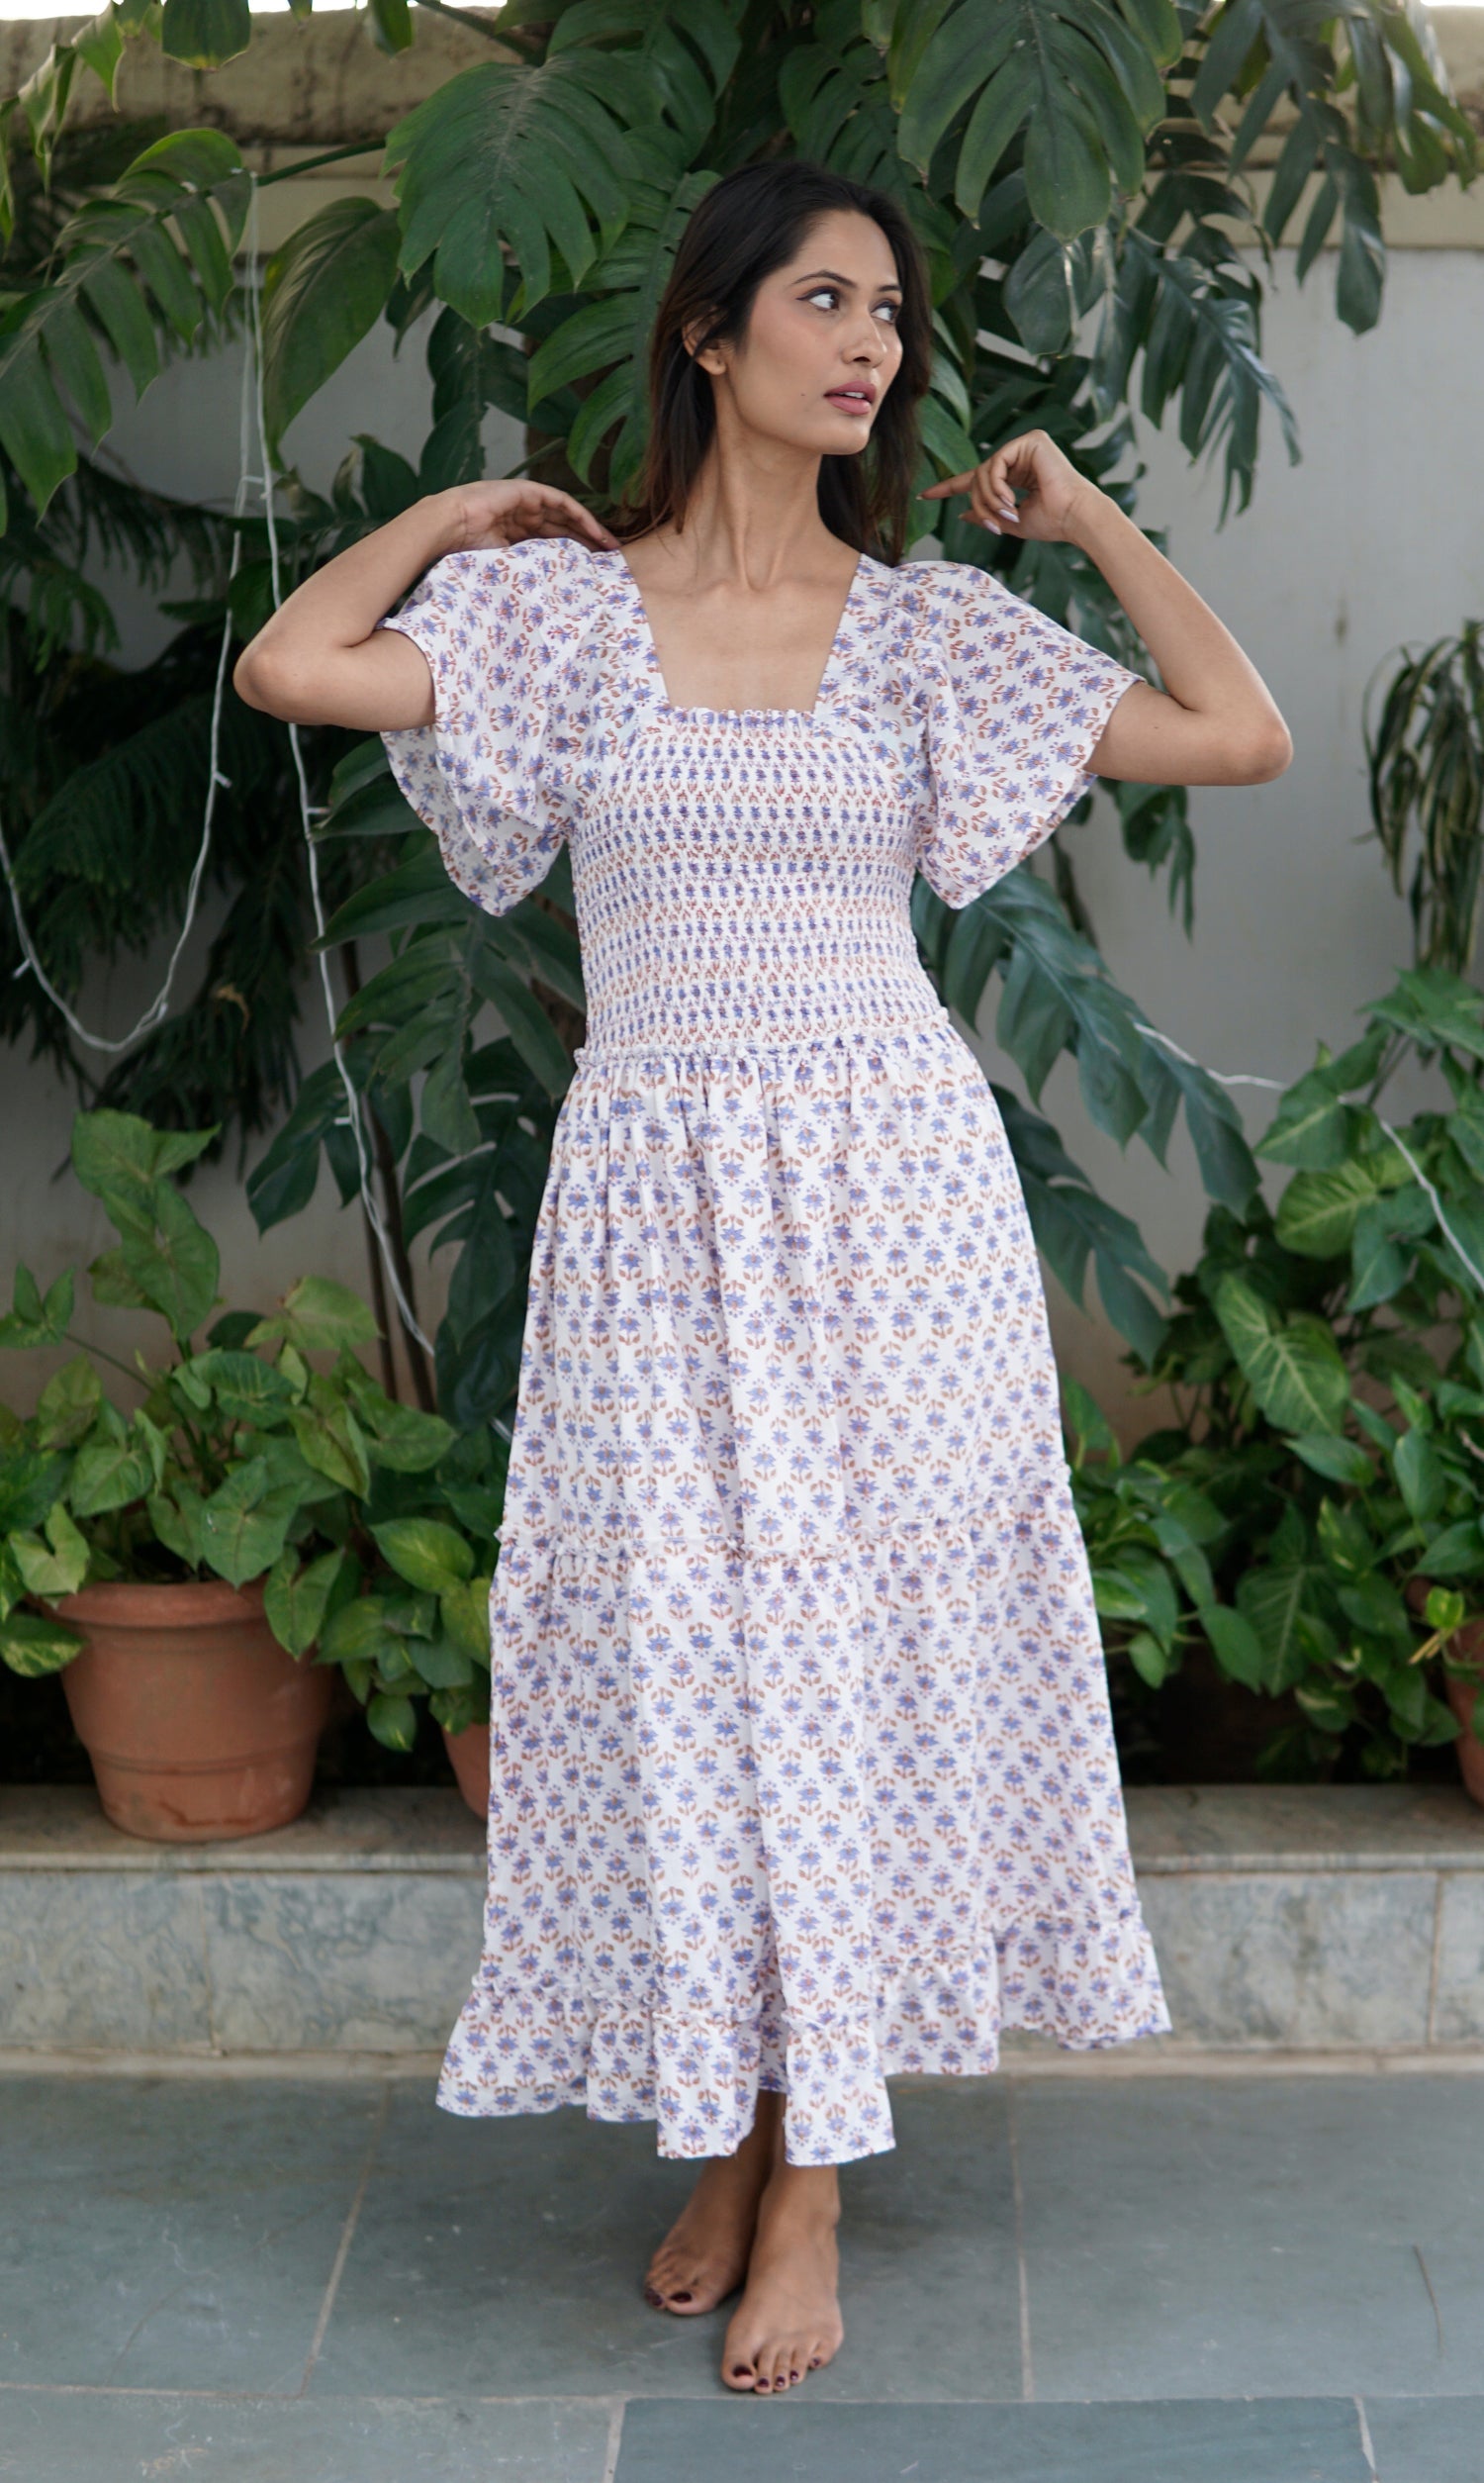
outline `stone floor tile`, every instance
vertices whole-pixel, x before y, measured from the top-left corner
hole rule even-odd
[[[696,2167],[657,2158],[653,2125],[598,2125],[573,2110],[512,2121],[455,2119],[398,2091],[325,2341],[315,2389],[606,2395],[618,2390],[705,2397],[719,2391],[718,2358],[730,2306],[694,2321],[650,2310],[641,2295],[643,2266],[690,2191]],[[1013,2397],[1020,2395],[1018,2296],[1004,2083],[968,2081],[953,2111],[924,2087],[893,2096],[898,2148],[846,2170],[843,2304],[850,2334],[841,2361],[811,2382],[818,2397],[882,2392],[903,2398]]]
[[[160,2078],[44,2081],[7,2078],[0,2100],[0,2379],[32,2382],[290,2393],[299,2386],[319,2313],[382,2100],[376,2087],[278,2082],[203,2084]]]
[[[625,2410],[615,2483],[1373,2483],[1361,2449],[1356,2409],[1348,2400],[1068,2405],[813,2404],[797,2398],[698,2405],[663,2400],[634,2401]]]
[[[603,2483],[609,2409],[579,2404],[306,2400],[282,2402],[182,2397],[166,2394],[0,2389],[0,2475],[28,2483]]]
[[[1220,2082],[1173,2076],[1158,2083],[1024,2081],[1015,2102],[1035,2395],[1070,2399],[1385,2393],[1449,2395],[1478,2389],[1479,2373],[1462,2340],[1484,2333],[1484,2257],[1476,2243],[1484,2194],[1484,2157],[1462,2143],[1473,2113],[1456,2081],[1420,2074],[1401,2081],[1307,2076]]]
[[[1484,2471],[1484,2395],[1438,2399],[1365,2397],[1364,2407],[1379,2483],[1479,2483]],[[1473,2354],[1475,2383],[1484,2375],[1484,2357],[1475,2340]]]

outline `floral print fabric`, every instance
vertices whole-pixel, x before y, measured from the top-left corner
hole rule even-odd
[[[1021,1189],[989,1085],[919,963],[908,910],[914,871],[959,907],[1039,845],[1091,782],[1084,765],[1121,692],[1139,677],[971,567],[860,562],[812,712],[672,707],[624,557],[547,540],[438,562],[389,622],[422,647],[434,679],[435,724],[385,736],[394,771],[467,893],[493,912],[514,906],[569,839],[589,1000],[588,1036],[561,1110],[535,1238],[515,1429],[492,1607],[492,1784],[484,1954],[437,2090],[452,2112],[499,2115],[579,2103],[600,2119],[654,2118],[662,2155],[727,2153],[750,2127],[759,2086],[785,2090],[789,2160],[842,2162],[891,2146],[888,2075],[992,2071],[1002,2026],[1034,2027],[1078,2050],[1169,2029],[1133,1878],[1090,1576],[1070,1495],[1039,1269]]]

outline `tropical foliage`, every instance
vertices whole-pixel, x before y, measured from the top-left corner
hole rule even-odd
[[[1271,255],[1314,186],[1298,237],[1298,275],[1337,237],[1335,308],[1357,334],[1379,317],[1384,268],[1376,173],[1390,163],[1414,191],[1474,174],[1478,153],[1418,0],[1365,0],[1322,18],[1303,0],[510,0],[497,19],[463,18],[491,47],[384,136],[397,200],[338,198],[274,252],[262,284],[264,421],[283,482],[283,585],[420,494],[478,472],[481,422],[493,406],[525,426],[530,469],[610,507],[642,455],[645,333],[686,212],[715,176],[762,154],[795,148],[894,190],[906,202],[930,260],[938,346],[921,480],[965,467],[993,442],[1040,425],[1129,509],[1130,405],[1223,466],[1223,512],[1250,504],[1264,407],[1298,457],[1292,414],[1260,351],[1261,283],[1241,245]],[[307,783],[348,897],[328,934],[346,964],[345,1061],[364,1110],[394,1249],[429,1226],[460,1254],[437,1359],[442,1405],[462,1424],[499,1416],[513,1392],[532,1220],[553,1118],[583,1027],[571,889],[559,876],[506,923],[473,923],[370,752],[322,735],[306,749]],[[241,315],[231,273],[250,193],[239,155],[221,133],[184,132],[151,145],[73,205],[0,316],[0,444],[9,462],[9,526],[40,526],[94,473],[118,388],[146,385],[154,359]],[[1069,1050],[1097,1125],[1161,1157],[1182,1108],[1212,1196],[1238,1217],[1255,1196],[1256,1173],[1221,1090],[1152,1048],[1093,947],[1063,833],[1046,882],[1029,868],[958,916],[917,891],[922,955],[950,1003],[974,1021],[997,982],[996,1030],[1036,1100],[1052,1062]],[[1,115],[14,168],[2,211],[21,235],[28,160],[60,170],[66,98],[79,74],[113,77],[121,40],[160,41],[175,57],[210,66],[248,42],[246,0],[124,0],[54,52]],[[119,1072],[111,1100],[148,1100],[154,1116],[259,1125],[294,1073],[288,1004],[266,1013],[234,965],[196,999],[242,1015],[239,1056],[189,1044],[184,1011]],[[1159,1333],[1160,1281],[1135,1229],[1104,1204],[1031,1106],[1007,1097],[1006,1114],[1047,1257],[1078,1296],[1089,1258],[1109,1316],[1145,1356]],[[425,337],[433,422],[416,466],[360,433],[325,498],[286,463],[293,420],[378,320]],[[1129,624],[1095,569],[1067,548],[999,542],[940,512],[941,549],[1000,569],[1017,590],[1128,661],[1140,658]],[[46,952],[73,981],[90,946],[126,935],[86,883],[87,835],[46,840],[33,803],[21,861]],[[310,1080],[253,1185],[264,1223],[305,1201],[322,1149],[348,1196],[355,1149],[334,1078]],[[1114,787],[1124,844],[1190,922],[1193,851],[1180,790]],[[260,521],[231,526],[236,571],[191,609],[192,626],[254,626],[271,586]],[[280,831],[280,961],[304,912],[279,734],[257,798]],[[374,0],[367,23],[385,49],[414,41],[406,0]],[[1254,143],[1275,126],[1285,135],[1260,210],[1248,173]],[[125,737],[104,752],[117,783],[148,762]],[[362,987],[355,942],[376,938],[394,953]],[[211,1109],[187,1067],[206,1058],[220,1084]],[[45,1005],[23,981],[19,1003],[47,1027]],[[218,863],[239,890],[230,838]]]
[[[1075,1471],[1101,1610],[1118,1649],[1150,1685],[1163,1681],[1198,1632],[1231,1677],[1267,1696],[1290,1691],[1304,1721],[1273,1739],[1266,1769],[1304,1775],[1350,1764],[1371,1776],[1403,1773],[1409,1747],[1455,1738],[1456,1724],[1437,1692],[1445,1671],[1462,1667],[1452,1641],[1484,1611],[1484,996],[1438,969],[1411,969],[1368,1010],[1359,1040],[1318,1064],[1284,1093],[1256,1153],[1288,1174],[1275,1208],[1257,1196],[1243,1213],[1212,1208],[1198,1265],[1174,1284],[1175,1309],[1153,1360],[1149,1384],[1173,1390],[1179,1423],[1147,1436],[1127,1463],[1080,1391],[1068,1398]],[[1440,1102],[1392,1129],[1377,1108],[1388,1081],[1431,1070]]]

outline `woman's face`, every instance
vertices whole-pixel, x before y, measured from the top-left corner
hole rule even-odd
[[[897,328],[902,292],[891,248],[881,229],[861,213],[832,211],[811,225],[793,258],[762,280],[743,339],[709,346],[696,355],[747,430],[811,454],[849,455],[864,448],[886,391],[900,366],[902,347]]]

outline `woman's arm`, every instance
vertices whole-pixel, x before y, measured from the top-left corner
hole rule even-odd
[[[377,625],[413,583],[438,559],[450,553],[497,548],[533,536],[569,536],[611,549],[615,538],[573,498],[551,487],[518,481],[462,486],[428,496],[325,565],[295,590],[243,650],[233,670],[233,686],[245,703],[289,721],[387,731],[428,724],[434,717],[432,685],[426,659],[408,635]]]
[[[1046,432],[1034,430],[1007,443],[973,471],[932,487],[921,496],[930,500],[968,491],[974,519],[1009,538],[1072,542],[1096,563],[1160,670],[1166,692],[1136,682],[1119,700],[1086,764],[1090,773],[1147,784],[1242,784],[1268,781],[1284,772],[1294,756],[1289,729],[1257,671],[1213,611],[1109,496],[1081,476]],[[1015,504],[1017,485],[1027,497]]]

